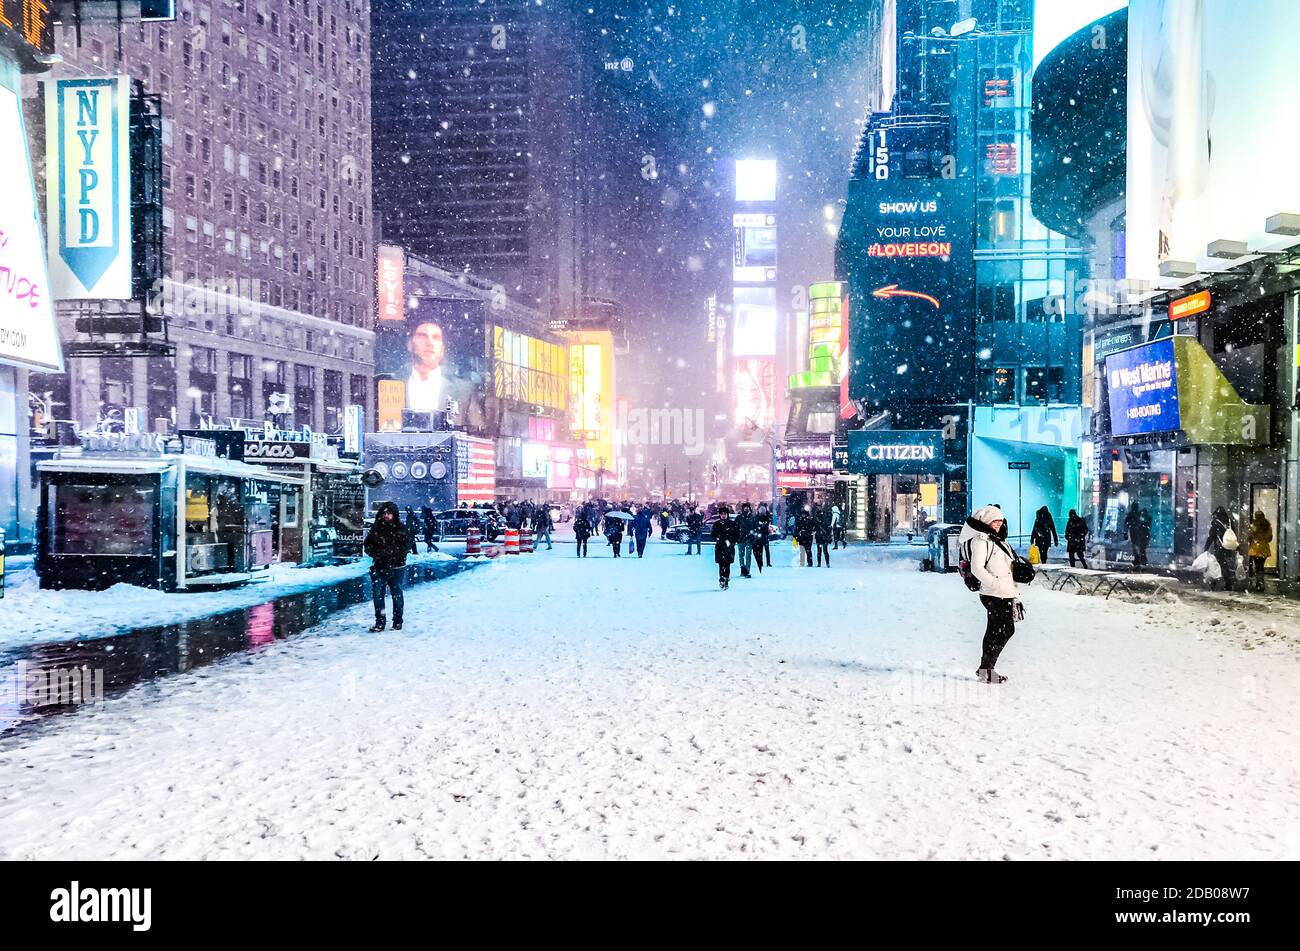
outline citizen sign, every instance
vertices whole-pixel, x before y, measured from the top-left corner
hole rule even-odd
[[[874,460],[909,460],[932,461],[937,456],[934,447],[922,445],[874,445],[867,448],[867,458]]]

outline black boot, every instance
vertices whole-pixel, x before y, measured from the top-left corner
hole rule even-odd
[[[374,625],[369,630],[376,633],[384,631],[386,626],[386,619],[382,614],[376,617]]]

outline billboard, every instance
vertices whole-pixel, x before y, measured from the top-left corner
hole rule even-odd
[[[734,322],[732,334],[732,348],[734,356],[774,356],[776,351],[777,321],[776,290],[771,287],[735,287],[733,291],[733,304]]]
[[[492,372],[496,397],[503,400],[558,410],[566,409],[568,358],[567,347],[493,324],[491,331]]]
[[[485,319],[482,301],[453,298],[421,298],[418,307],[406,307],[404,320],[381,319],[376,326],[376,358],[378,426],[380,432],[403,429],[403,423],[420,429],[450,427],[478,433],[486,427],[484,352]],[[430,414],[445,414],[442,423]]]
[[[944,473],[944,445],[941,430],[858,430],[848,432],[848,471],[855,474],[874,475],[940,475]]]
[[[35,194],[20,101],[11,90],[0,87],[0,167],[5,173],[5,201],[0,202],[0,362],[31,369],[62,371],[62,360]]]
[[[775,381],[776,373],[775,360],[768,358],[741,358],[736,361],[733,377],[734,411],[734,424],[746,430],[753,436],[773,427],[775,418]]]
[[[850,287],[850,397],[875,405],[896,405],[909,402],[960,403],[974,396],[975,298],[972,185],[966,178],[947,180],[851,180],[839,251],[840,267]]]
[[[1300,123],[1292,122],[1294,90],[1300,87],[1300,57],[1295,56],[1294,39],[1300,32],[1300,5],[1290,0],[1198,0],[1131,0],[1128,33],[1127,277],[1155,281],[1162,260],[1205,261],[1206,244],[1219,238],[1246,241],[1251,249],[1277,247],[1280,239],[1263,231],[1268,216],[1300,209],[1300,179],[1288,162],[1270,158],[1300,154]]]
[[[592,469],[602,466],[612,470],[614,466],[615,394],[613,334],[609,331],[586,331],[568,335],[569,430],[571,439],[585,445],[574,466]],[[592,472],[580,470],[577,476],[578,480],[591,477]]]
[[[758,283],[775,281],[777,260],[777,231],[775,214],[733,214],[734,247],[733,281]]]
[[[404,281],[405,263],[404,250],[400,247],[388,245],[379,245],[376,250],[377,262],[377,287],[378,299],[377,316],[380,321],[405,321],[405,300]]]
[[[742,160],[736,161],[736,202],[774,202],[776,198],[777,168],[775,160],[761,159]]]
[[[130,77],[104,77],[47,80],[46,93],[49,263],[55,299],[129,299],[134,297],[130,173]]]
[[[1111,431],[1116,437],[1175,431],[1180,428],[1180,408],[1177,381],[1174,341],[1172,337],[1143,346],[1109,355],[1105,360],[1105,373],[1110,401]]]

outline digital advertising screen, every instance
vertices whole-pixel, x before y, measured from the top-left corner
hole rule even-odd
[[[840,237],[840,267],[850,286],[849,395],[870,405],[893,405],[910,402],[962,402],[974,396],[975,304],[972,183],[960,178],[951,180],[852,180]]]
[[[734,326],[732,336],[733,355],[738,356],[774,356],[776,351],[777,323],[776,289],[769,287],[735,287],[733,291]]]
[[[775,214],[734,214],[733,219],[734,242],[733,281],[759,283],[776,280],[777,251],[777,231]]]
[[[381,320],[376,326],[376,373],[378,380],[379,432],[401,430],[403,418],[412,419],[408,414],[446,413],[447,426],[477,433],[486,425],[484,355],[486,334],[483,302],[474,300],[422,298],[408,302],[403,321]]]
[[[736,200],[740,202],[772,202],[776,200],[777,168],[775,160],[763,159],[744,159],[736,161]]]
[[[1175,357],[1174,338],[1167,338],[1151,344],[1111,354],[1105,359],[1105,376],[1109,395],[1112,433],[1117,436],[1126,436],[1175,431],[1181,428],[1181,421]]]
[[[734,420],[736,425],[747,429],[766,430],[773,425],[775,417],[775,361],[771,359],[742,358],[736,361],[733,377],[733,390],[735,411]]]

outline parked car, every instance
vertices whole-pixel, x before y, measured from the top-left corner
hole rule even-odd
[[[668,527],[664,537],[670,541],[684,544],[688,542],[690,537],[690,528],[684,522]],[[706,543],[712,543],[712,530],[717,518],[707,518],[704,523],[702,531],[702,541]],[[785,535],[776,524],[772,522],[769,526],[769,543],[782,540]]]
[[[438,539],[466,537],[466,531],[476,515],[482,531],[482,538],[487,541],[496,541],[502,533],[502,526],[495,510],[487,507],[449,509],[435,514],[435,519],[438,526]]]
[[[550,509],[553,522],[558,525],[572,520],[574,515],[573,508],[571,505],[558,503],[549,503],[548,508]]]

